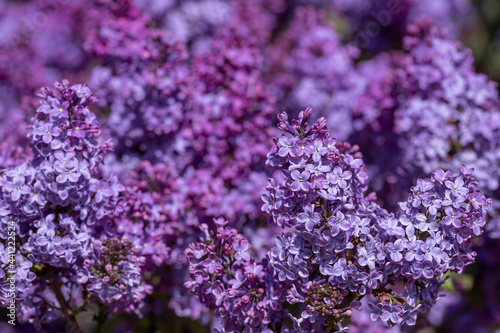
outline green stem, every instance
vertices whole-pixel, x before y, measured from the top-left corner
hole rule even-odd
[[[99,307],[97,319],[97,323],[96,332],[102,332],[107,318],[107,313],[106,308],[103,304],[99,303],[98,306]]]

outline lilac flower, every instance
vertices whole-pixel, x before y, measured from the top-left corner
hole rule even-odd
[[[349,222],[344,216],[341,212],[340,212],[333,216],[328,220],[328,223],[331,227],[331,233],[332,237],[334,237],[338,235],[341,231],[345,231],[349,230],[351,226]]]
[[[399,225],[398,221],[394,218],[390,218],[390,219],[385,222],[387,223],[382,224],[382,227],[390,234],[396,236],[401,236],[401,237],[405,235],[405,230],[401,227]]]
[[[237,242],[234,242],[232,245],[235,252],[235,259],[238,260],[242,260],[247,261],[250,259],[250,255],[247,253],[251,246],[250,245],[247,241],[241,241]]]
[[[424,260],[424,254],[421,249],[422,249],[421,241],[412,242],[410,241],[406,243],[406,247],[408,250],[405,254],[405,259],[409,262],[411,262],[415,260],[420,261]]]
[[[237,270],[234,274],[234,279],[229,280],[228,284],[229,283],[234,289],[239,289],[242,284],[247,280],[241,270]]]
[[[323,156],[327,153],[327,149],[323,146],[323,144],[322,140],[318,140],[318,139],[314,141],[313,148],[312,147],[313,152],[312,157],[314,162],[319,162]]]
[[[401,261],[403,257],[401,253],[405,246],[404,242],[400,239],[398,239],[392,244],[389,243],[387,246],[387,250],[389,253],[390,258],[394,261],[397,262]]]
[[[348,265],[345,259],[346,258],[340,258],[334,265],[332,273],[332,275],[336,276],[340,276],[343,280],[347,280],[349,272],[348,269]]]
[[[291,176],[293,180],[291,187],[293,191],[297,191],[301,190],[304,191],[308,191],[310,186],[308,180],[310,176],[310,173],[306,171],[300,172],[296,170],[295,170],[291,172]]]
[[[340,188],[346,189],[345,188],[347,187],[347,183],[346,181],[352,178],[352,172],[348,171],[344,171],[339,167],[335,167],[333,171],[333,179],[336,185],[337,183]]]
[[[68,113],[68,108],[70,104],[70,102],[69,101],[65,101],[61,102],[61,101],[57,99],[53,99],[50,105],[52,109],[51,110],[50,115],[54,117],[58,117],[67,118],[69,114]]]
[[[12,182],[8,182],[3,185],[3,189],[9,192],[10,194],[10,198],[14,201],[18,201],[21,197],[21,195],[28,194],[31,192],[30,188],[25,184],[25,180],[24,177],[16,177]]]
[[[87,128],[87,124],[85,122],[79,121],[72,121],[71,124],[72,128],[70,134],[72,137],[81,138],[85,138],[86,136],[85,128],[86,129]]]
[[[367,251],[365,247],[360,247],[358,250],[358,263],[362,266],[367,266],[371,269],[375,269],[375,257],[373,253]]]
[[[318,161],[313,164],[307,164],[306,167],[306,171],[308,171],[312,174],[317,175],[319,175],[330,172],[331,169],[330,166],[321,164],[321,161],[322,160]]]
[[[34,265],[31,261],[27,260],[20,255],[21,254],[16,254],[15,257],[16,265],[15,263],[14,270],[16,275],[23,279],[27,279],[31,280],[34,278],[33,273],[30,272],[30,268]]]
[[[282,136],[279,140],[281,147],[278,152],[279,156],[284,157],[288,155],[293,156],[291,157],[296,156],[295,153],[295,145],[297,141],[295,138],[289,138]]]
[[[458,178],[453,182],[448,180],[449,181],[445,181],[445,186],[454,192],[451,192],[456,194],[454,195],[461,196],[466,195],[469,191],[467,188],[463,187],[464,183],[464,182],[462,179]]]
[[[95,193],[95,199],[97,203],[102,202],[105,198],[113,196],[113,192],[109,186],[110,185],[106,182],[102,181],[100,182],[94,183],[89,186],[90,190]]]
[[[222,263],[220,259],[215,256],[215,254],[210,254],[208,260],[207,258],[204,262],[203,260],[203,267],[207,267],[209,273],[211,274],[215,273],[215,272],[217,269],[222,267],[221,264]]]
[[[382,320],[387,321],[391,320],[390,321],[395,324],[400,322],[400,315],[402,311],[402,310],[401,306],[397,305],[387,304],[382,307],[382,313],[380,316]]]
[[[295,155],[298,156],[302,156],[305,154],[309,155],[311,154],[313,149],[312,148],[310,145],[310,142],[301,140],[297,140],[295,144]]]
[[[71,264],[74,258],[74,252],[76,252],[80,250],[80,244],[71,239],[70,237],[66,235],[62,239],[61,245],[55,248],[56,252],[56,253],[60,255],[64,255],[65,258],[69,265],[70,264]]]
[[[311,231],[313,230],[315,225],[321,220],[321,215],[318,213],[314,211],[314,205],[309,205],[305,207],[304,208],[304,212],[299,214],[298,213],[297,220],[299,223],[304,223],[305,225],[306,230]]]
[[[56,246],[57,246],[61,245],[62,241],[61,237],[55,235],[55,231],[53,229],[49,229],[45,234],[45,236],[39,236],[36,240],[37,245],[45,246],[48,254],[53,254],[55,250]]]
[[[51,143],[54,137],[58,137],[61,133],[62,131],[57,127],[53,127],[53,124],[49,123],[46,123],[35,129],[33,133],[36,135],[41,136],[44,143],[48,144]]]
[[[220,286],[213,290],[212,291],[212,292],[215,297],[215,304],[216,306],[220,306],[223,302],[226,296],[226,293]]]

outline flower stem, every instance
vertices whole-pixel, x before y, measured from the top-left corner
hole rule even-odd
[[[73,333],[82,333],[82,331],[78,324],[74,315],[63,295],[61,291],[59,283],[57,281],[52,270],[50,273],[50,279],[49,277],[51,287],[61,307],[61,310],[65,318]]]

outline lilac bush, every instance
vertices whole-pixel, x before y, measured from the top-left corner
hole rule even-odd
[[[89,2],[56,0],[0,1],[0,219],[1,307],[10,303],[8,266],[15,267],[16,326],[0,323],[1,332],[66,331],[253,332],[414,332],[426,326],[445,331],[493,331],[500,321],[498,286],[499,166],[498,91],[491,72],[480,74],[494,46],[495,7],[463,0],[444,1],[202,0],[176,1],[94,0]],[[311,106],[324,118],[310,124]],[[9,246],[12,233],[16,233],[15,256]],[[55,89],[36,90],[56,80]],[[457,37],[464,36],[470,51]],[[70,85],[65,77],[83,84]]]

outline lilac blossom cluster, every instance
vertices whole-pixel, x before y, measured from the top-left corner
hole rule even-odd
[[[186,251],[189,261],[189,270],[191,279],[184,283],[185,288],[199,297],[202,304],[215,311],[216,318],[220,318],[220,327],[216,327],[216,332],[278,332],[286,313],[281,306],[285,299],[285,284],[275,279],[270,273],[267,261],[257,262],[252,252],[250,242],[235,229],[229,227],[226,220],[220,218],[214,220],[216,227],[216,231],[210,230],[207,224],[202,224],[200,227],[203,232],[199,243],[191,243]]]
[[[365,296],[374,297],[369,303],[371,320],[379,319],[389,325],[414,325],[418,312],[425,312],[432,307],[440,296],[439,290],[449,272],[461,273],[464,267],[474,261],[475,253],[469,248],[472,238],[481,234],[491,202],[475,189],[476,182],[471,176],[472,170],[463,166],[459,175],[453,176],[450,171],[437,170],[430,178],[418,180],[408,199],[400,204],[402,211],[397,215],[391,214],[374,203],[374,195],[365,196],[367,176],[363,162],[356,148],[330,138],[324,117],[309,127],[308,120],[313,110],[307,109],[299,113],[299,118],[289,123],[286,113],[280,114],[278,127],[285,133],[274,141],[267,163],[272,169],[281,172],[270,179],[263,195],[263,210],[273,222],[284,229],[260,270],[267,269],[261,276],[271,290],[277,290],[276,283],[286,287],[286,303],[279,294],[274,297],[277,302],[301,305],[299,314],[290,313],[296,331],[328,332],[333,330],[348,331],[343,322],[349,318]],[[223,219],[215,221],[218,225],[217,234],[209,233],[207,225],[202,227],[206,234],[203,242],[191,244],[186,252],[190,260],[191,280],[184,285],[222,319],[223,330],[231,331],[244,328],[251,332],[255,325],[245,314],[241,309],[240,297],[262,296],[266,287],[256,296],[245,288],[240,292],[233,285],[240,287],[245,277],[236,263],[249,261],[254,267],[254,260],[247,252],[251,247],[246,239],[239,241],[236,230],[222,227],[227,223]],[[266,302],[259,307],[266,319],[257,321],[266,325],[270,323],[269,309]],[[273,305],[271,309],[276,310],[279,318],[286,314],[281,309],[285,307]],[[219,281],[227,283],[220,287]]]
[[[489,210],[490,220],[486,225],[488,239],[484,243],[477,243],[475,250],[480,253],[478,267],[493,265],[488,254],[495,250],[494,239],[498,237],[499,216],[498,211],[498,96],[495,83],[475,71],[471,51],[465,48],[462,43],[449,39],[445,33],[435,28],[427,21],[410,27],[404,43],[405,51],[382,55],[361,65],[360,69],[369,76],[369,87],[359,100],[355,120],[358,131],[351,137],[362,149],[370,170],[375,176],[369,186],[383,192],[384,205],[388,207],[405,193],[404,187],[418,177],[436,168],[454,169],[466,164],[473,167],[478,181],[478,188],[493,199],[493,207]],[[448,306],[448,310],[443,312],[453,316],[457,311],[472,312],[469,293],[474,293],[486,301],[493,294],[483,291],[488,289],[480,269],[472,277],[478,281],[478,286],[472,290],[456,289],[461,295],[460,300]],[[481,313],[485,327],[496,321],[498,317],[495,311],[486,310]],[[492,301],[488,309],[496,308]],[[454,283],[461,284],[460,280],[454,279]]]
[[[406,40],[406,46],[409,52],[402,65],[402,80],[405,84],[405,101],[399,105],[395,113],[395,132],[402,135],[401,145],[406,148],[402,150],[403,162],[416,166],[425,172],[434,167],[452,168],[464,163],[474,167],[483,191],[491,195],[499,188],[500,169],[498,167],[500,160],[499,148],[500,144],[500,120],[498,110],[499,102],[496,85],[485,76],[474,71],[472,54],[462,44],[448,40],[437,32],[425,27],[415,26]],[[488,227],[493,237],[498,237],[498,213],[493,213],[495,219]],[[498,209],[498,202],[494,205]]]
[[[212,176],[215,182],[230,183],[229,191],[224,191],[224,186],[209,186],[210,191],[215,190],[214,194],[207,194],[203,201],[212,198],[217,201],[226,192],[229,197],[234,190],[245,197],[250,193],[238,179],[242,177],[261,178],[256,184],[263,184],[265,180],[257,166],[264,161],[267,149],[266,142],[271,135],[270,116],[274,111],[274,99],[267,91],[260,72],[263,63],[262,56],[253,42],[245,40],[232,31],[211,38],[207,51],[188,62],[184,45],[161,31],[149,28],[147,17],[141,15],[133,5],[125,0],[121,7],[114,7],[112,2],[102,1],[102,10],[96,13],[96,33],[87,40],[87,48],[91,54],[97,54],[102,60],[102,66],[93,70],[91,82],[98,88],[102,111],[111,110],[106,126],[116,140],[116,158],[131,170],[142,160],[169,165],[175,160],[176,168],[172,168],[172,173],[176,176],[202,180]],[[217,205],[206,204],[216,209],[224,204],[224,200]],[[258,195],[253,193],[253,201],[258,200]],[[128,48],[128,44],[135,44],[136,48]]]
[[[58,79],[61,73],[71,71],[71,77],[79,76],[82,69],[86,64],[83,52],[82,42],[85,29],[84,24],[85,20],[84,1],[63,2],[58,0],[48,1],[36,1],[23,2],[1,1],[0,6],[0,91],[3,97],[0,102],[0,167],[12,167],[32,158],[26,137],[29,120],[33,114],[33,104],[38,102],[32,97],[37,89]]]
[[[9,225],[15,224],[16,232],[16,299],[20,301],[19,318],[38,327],[63,315],[76,331],[77,324],[74,317],[90,300],[99,301],[111,312],[130,312],[138,309],[144,297],[150,290],[141,281],[141,267],[145,259],[136,255],[136,249],[127,241],[120,241],[112,230],[114,217],[122,212],[124,207],[120,194],[124,188],[114,175],[107,179],[101,177],[96,167],[102,162],[103,155],[113,147],[108,141],[99,141],[100,129],[96,117],[87,106],[97,101],[87,85],[78,84],[70,86],[67,81],[55,83],[56,92],[43,88],[38,94],[40,104],[33,119],[28,138],[34,156],[32,160],[0,172],[1,195],[0,200],[1,237],[4,242],[7,238]],[[1,304],[8,302],[6,294],[2,294]],[[4,255],[1,266],[6,264]],[[7,285],[2,280],[2,289]]]
[[[85,42],[87,53],[100,61],[102,65],[93,69],[89,84],[96,90],[100,105],[104,112],[108,111],[106,126],[115,140],[116,154],[144,155],[151,160],[161,160],[161,146],[155,149],[155,145],[168,142],[169,135],[176,133],[182,120],[183,110],[182,105],[186,103],[190,95],[187,73],[182,63],[187,55],[184,45],[174,39],[169,39],[160,31],[148,27],[148,18],[140,13],[129,1],[116,2],[101,0],[91,15],[94,29]]]
[[[270,262],[278,279],[290,283],[287,302],[304,304],[300,320],[305,324],[324,329],[351,315],[351,308],[356,307],[363,296],[372,294],[378,300],[370,305],[373,319],[379,318],[391,325],[414,324],[418,312],[428,310],[439,297],[439,289],[444,282],[446,273],[451,271],[461,273],[464,267],[474,261],[475,253],[470,248],[470,239],[481,234],[486,218],[486,209],[492,204],[475,188],[476,182],[471,176],[472,170],[463,166],[459,175],[453,177],[450,171],[437,170],[430,179],[419,179],[405,202],[400,204],[402,212],[395,216],[385,211],[364,195],[366,178],[363,161],[349,153],[352,148],[329,137],[324,117],[309,128],[307,121],[311,113],[310,108],[299,115],[299,120],[288,122],[286,114],[280,115],[279,129],[292,135],[283,135],[275,141],[267,162],[273,169],[281,170],[281,184],[271,179],[263,198],[265,202],[263,209],[274,222],[288,231],[278,238],[276,247],[271,251]],[[330,296],[322,299],[326,289]],[[403,293],[396,287],[402,284]]]
[[[498,207],[497,198],[499,171],[498,167],[500,138],[498,109],[499,102],[495,84],[484,75],[475,72],[471,52],[460,43],[447,38],[443,32],[425,21],[410,27],[405,42],[406,53],[385,54],[364,64],[360,68],[370,82],[355,108],[354,125],[357,131],[352,136],[353,141],[361,146],[376,176],[372,184],[373,188],[386,191],[388,201],[393,201],[405,191],[400,188],[418,177],[438,168],[455,169],[464,164],[473,167],[482,191],[493,197],[495,211],[489,211],[494,219],[487,227],[492,237],[497,237],[498,220],[496,211]]]
[[[359,56],[359,50],[352,45],[343,46],[332,24],[328,19],[325,14],[311,7],[298,7],[288,29],[281,34],[280,38],[276,43],[276,47],[270,48],[270,54],[272,66],[272,80],[281,104],[295,114],[309,106],[315,109],[324,111],[329,121],[328,125],[338,138],[344,140],[353,132],[352,123],[352,112],[366,84],[363,78],[354,68],[354,60]]]

